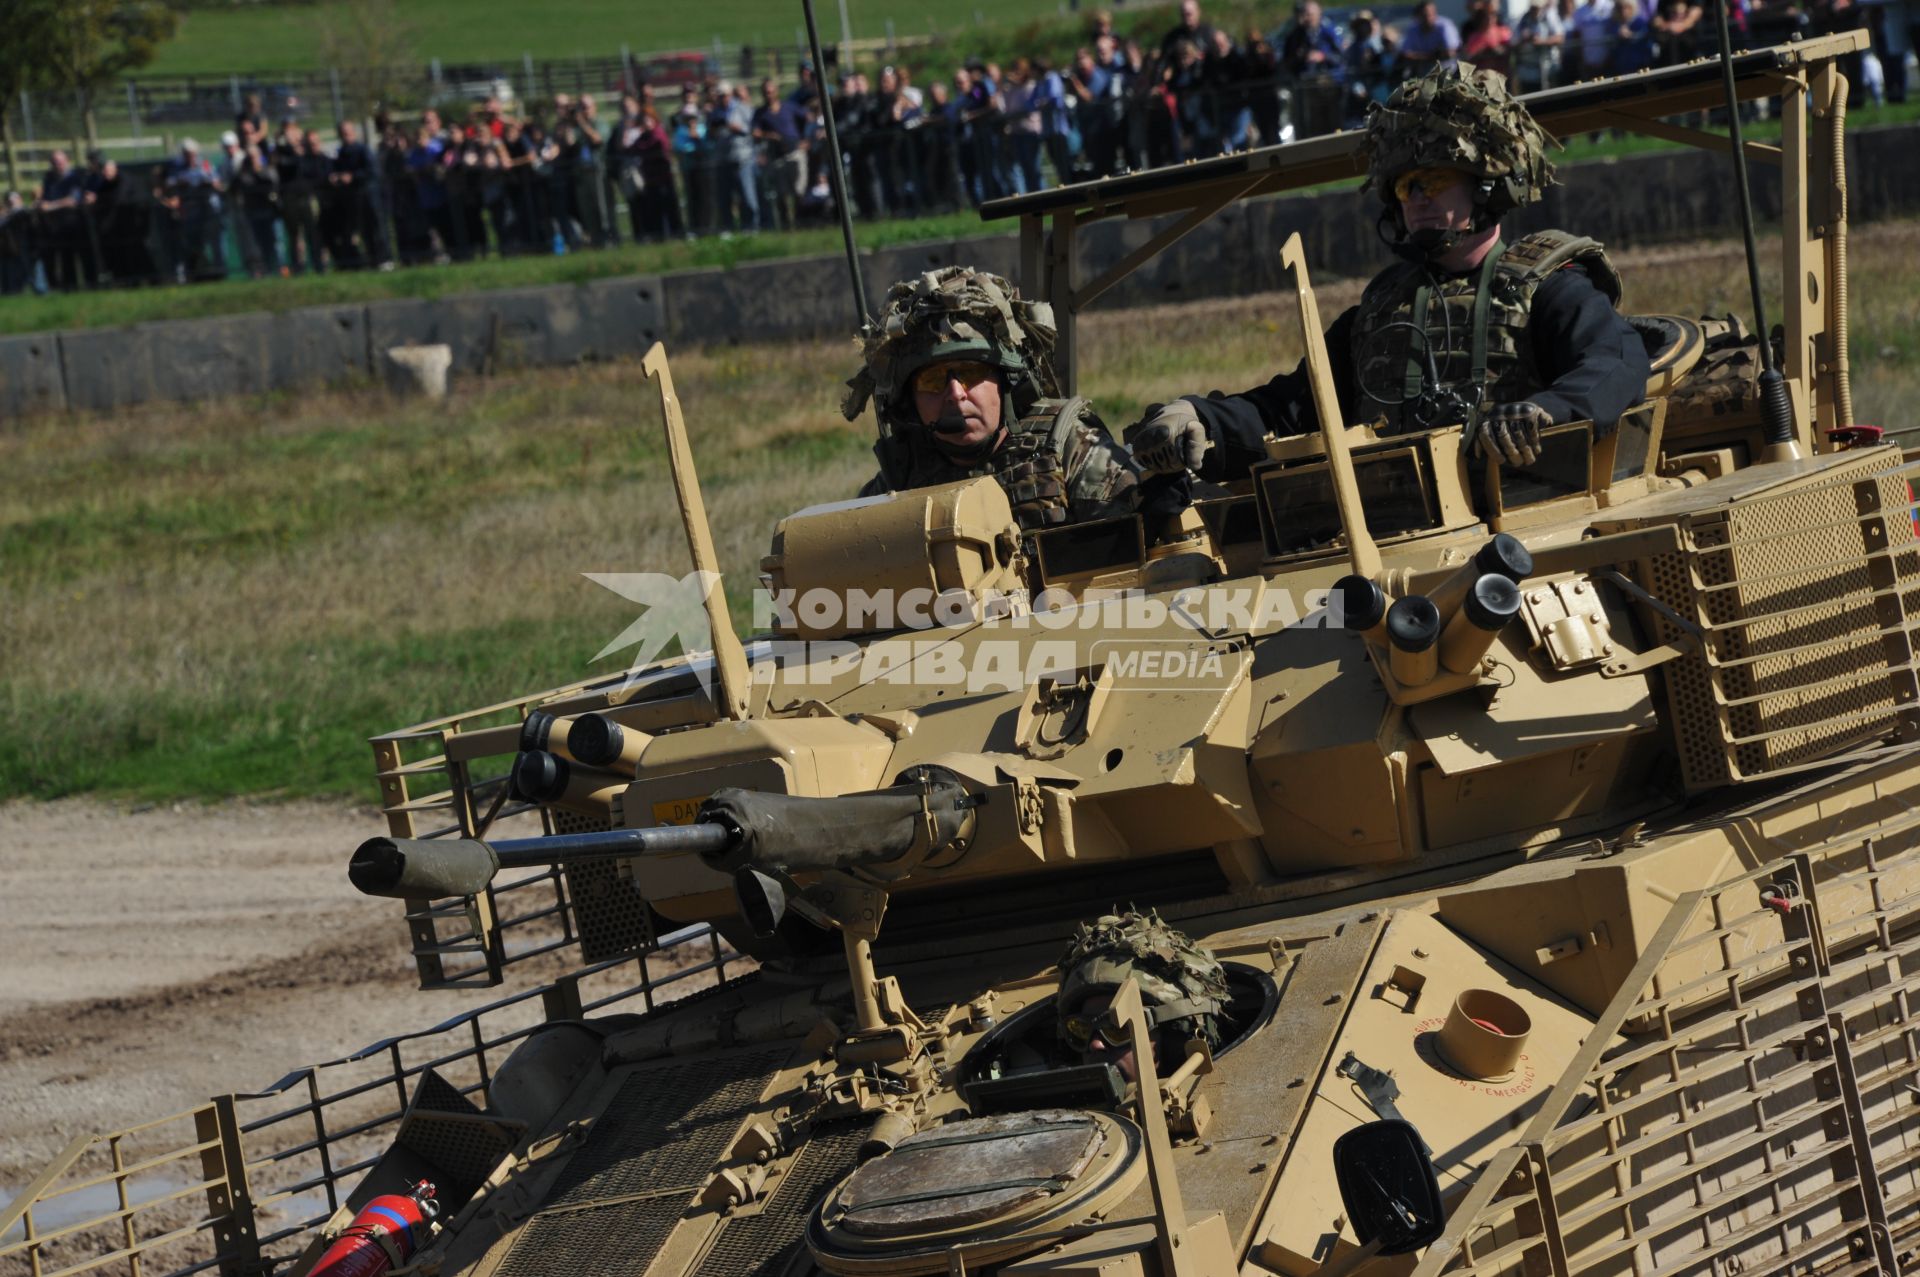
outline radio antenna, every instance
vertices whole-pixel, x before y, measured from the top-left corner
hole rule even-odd
[[[864,330],[872,323],[854,229],[852,211],[847,194],[843,154],[840,146],[812,0],[802,0],[806,26],[815,73],[817,91],[824,120],[827,142],[832,159],[829,169],[832,187],[839,212],[845,252],[854,295],[857,322]]]
[[[1729,0],[1715,0],[1714,9],[1737,191],[1754,316],[1762,368],[1759,383],[1766,460],[1796,459],[1801,456],[1792,403],[1784,378],[1776,364],[1770,331],[1765,315],[1746,157],[1733,64],[1728,13]]]

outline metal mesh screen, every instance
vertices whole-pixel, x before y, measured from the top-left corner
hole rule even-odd
[[[594,1126],[590,1139],[567,1163],[547,1200],[549,1209],[678,1187],[690,1190],[705,1179],[751,1105],[758,1100],[787,1050],[781,1049],[634,1069]]]
[[[556,1215],[539,1215],[529,1222],[495,1272],[497,1277],[626,1277],[644,1272],[686,1209],[690,1198],[684,1190],[669,1195],[619,1202]]]
[[[781,1277],[804,1250],[805,1222],[826,1191],[854,1169],[857,1150],[866,1133],[863,1124],[850,1122],[816,1132],[776,1190],[763,1213],[729,1221],[695,1273],[695,1277]]]
[[[1703,647],[1663,667],[1668,703],[1685,782],[1692,791],[1787,770],[1886,734],[1919,703],[1909,631],[1909,603],[1920,587],[1910,495],[1897,455],[1883,450],[1836,469],[1820,483],[1745,498],[1683,519],[1681,553],[1656,556],[1641,567],[1649,591],[1698,625]],[[1682,629],[1656,616],[1653,626],[1664,643],[1685,639]]]

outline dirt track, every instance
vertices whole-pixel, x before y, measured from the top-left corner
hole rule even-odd
[[[135,809],[85,800],[0,805],[0,859],[6,883],[0,906],[0,1202],[72,1137],[176,1112],[215,1093],[264,1086],[296,1065],[341,1054],[407,1022],[423,1003],[441,1018],[499,993],[417,993],[396,905],[359,898],[345,881],[344,863],[354,844],[383,829],[376,813],[317,803]]]

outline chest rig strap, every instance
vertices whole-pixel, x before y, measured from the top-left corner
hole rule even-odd
[[[1070,502],[1063,452],[1064,432],[1079,421],[1088,404],[1084,397],[1065,400],[1040,400],[1011,429],[1006,440],[993,459],[992,468],[1008,494],[1017,521],[1027,531],[1066,523]]]
[[[1475,393],[1463,426],[1462,448],[1470,445],[1478,427],[1487,389],[1488,353],[1488,322],[1492,284],[1508,245],[1503,241],[1497,241],[1481,263],[1477,277],[1470,321],[1470,382]],[[1420,396],[1429,370],[1438,378],[1438,360],[1432,356],[1430,319],[1433,282],[1430,272],[1415,291],[1412,307],[1422,338],[1419,354],[1410,351],[1403,381],[1404,398],[1410,402]]]

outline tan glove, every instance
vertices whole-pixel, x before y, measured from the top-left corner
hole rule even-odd
[[[1479,446],[1482,456],[1495,464],[1518,466],[1532,465],[1539,458],[1542,429],[1553,424],[1551,416],[1545,409],[1529,401],[1495,405],[1482,425]]]
[[[1136,460],[1145,471],[1152,474],[1175,474],[1200,468],[1209,442],[1205,428],[1192,404],[1184,400],[1176,400],[1162,406],[1128,433],[1127,442]]]

